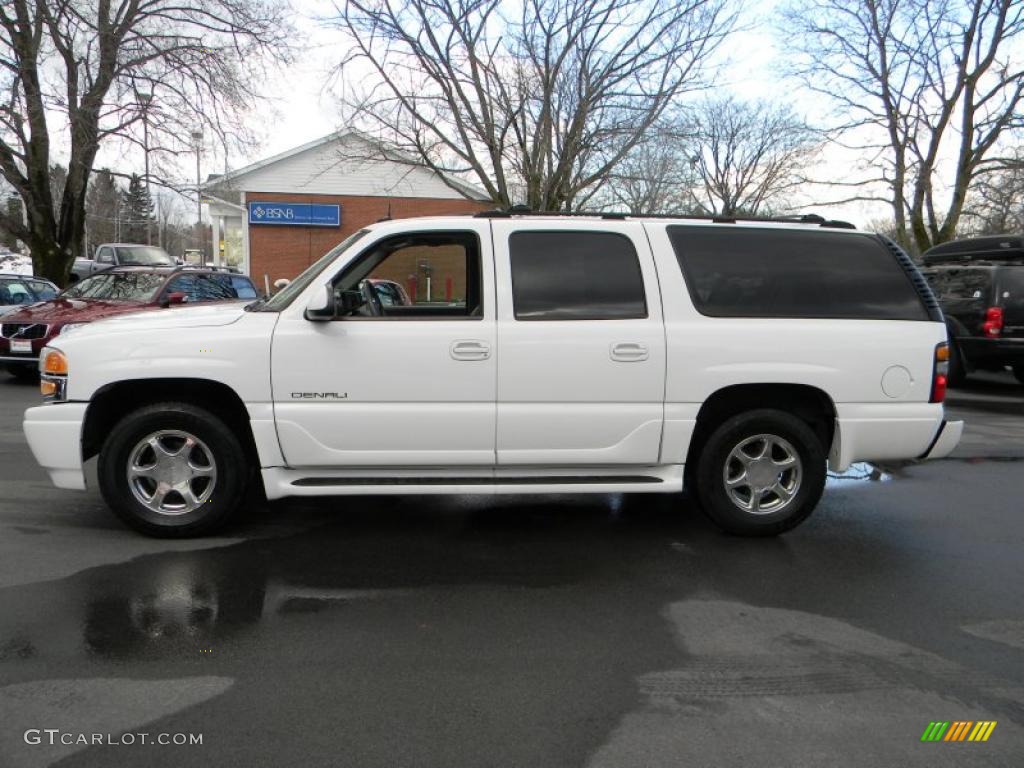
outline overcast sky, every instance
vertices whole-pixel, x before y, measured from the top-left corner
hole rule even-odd
[[[337,98],[325,88],[328,77],[346,47],[341,32],[324,28],[318,19],[331,14],[333,5],[323,0],[293,0],[298,43],[303,51],[296,64],[275,74],[255,87],[267,99],[251,117],[253,127],[260,140],[258,148],[247,156],[224,156],[208,146],[204,153],[202,173],[222,173],[226,166],[234,169],[287,150],[330,133],[343,125]],[[747,3],[741,30],[731,34],[722,47],[717,90],[727,90],[743,98],[762,98],[787,102],[812,124],[819,123],[826,117],[821,111],[820,98],[804,92],[795,83],[783,81],[779,70],[782,63],[771,24],[777,0],[753,0]],[[812,191],[808,199],[815,202],[806,208],[828,216],[848,219],[861,226],[873,219],[885,219],[891,215],[884,204],[860,204],[826,207],[819,203],[830,198],[828,189]],[[111,144],[104,147],[97,161],[97,168],[106,165],[124,170],[142,170],[143,158],[140,148]],[[823,178],[836,178],[848,173],[852,160],[833,147],[822,154],[820,169]],[[194,180],[194,160],[184,159],[182,166],[183,178]],[[348,71],[346,77],[358,80],[363,73]]]

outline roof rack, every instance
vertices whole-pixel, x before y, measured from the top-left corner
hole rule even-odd
[[[740,222],[810,224],[831,228],[856,229],[854,225],[848,222],[839,220],[828,220],[818,214],[808,214],[788,216],[735,216],[679,214],[632,214],[627,212],[535,211],[523,206],[514,206],[509,209],[499,209],[477,212],[474,218],[512,218],[518,216],[553,217],[585,217],[612,220],[639,219],[652,219],[706,221],[718,224],[732,224]]]
[[[1024,236],[1007,234],[1003,235],[958,239],[934,246],[923,254],[922,259],[926,265],[953,264],[995,265],[1011,263],[1016,264],[1024,262]]]
[[[240,274],[238,268],[229,266],[206,265],[186,264],[182,264],[174,267],[173,271],[176,272],[187,270],[199,270],[215,272],[222,272],[236,274]]]

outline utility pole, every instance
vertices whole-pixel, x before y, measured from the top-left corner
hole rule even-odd
[[[201,157],[203,133],[201,127],[192,131],[191,135],[196,151],[196,179],[197,211],[196,244],[199,250],[200,256],[200,264],[205,267],[206,261],[203,246],[202,220],[201,169]]]
[[[144,149],[145,189],[146,187],[147,198],[152,206],[152,200],[150,184],[149,150],[148,133],[148,113],[152,98],[152,93],[139,92],[137,97],[142,109]],[[147,245],[152,245],[152,212],[151,210],[146,222],[146,239]]]

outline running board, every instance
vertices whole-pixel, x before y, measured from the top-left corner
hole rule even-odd
[[[457,475],[447,475],[438,469],[395,468],[389,471],[376,467],[372,469],[293,469],[272,466],[261,470],[268,499],[293,496],[380,494],[461,494],[584,493],[648,492],[670,493],[682,490],[682,465],[660,465],[629,468],[623,467],[616,473],[616,467],[572,468],[564,474],[558,474],[555,468],[519,468],[505,471],[482,468]]]
[[[661,477],[642,476],[522,476],[498,478],[494,477],[446,477],[442,476],[408,477],[304,477],[291,482],[292,486],[314,486],[377,485],[536,485],[558,484],[657,483],[665,482]]]

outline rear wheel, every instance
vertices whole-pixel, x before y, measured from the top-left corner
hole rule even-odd
[[[745,412],[732,417],[716,428],[705,444],[698,461],[695,475],[698,499],[703,510],[715,524],[727,533],[746,536],[771,536],[790,530],[809,516],[822,496],[826,473],[826,455],[820,440],[811,427],[800,418],[779,410],[760,409]]]
[[[98,473],[101,492],[111,509],[128,525],[148,535],[165,538],[188,537],[209,533],[224,523],[244,496],[250,474],[243,448],[230,428],[212,413],[184,403],[166,402],[143,407],[128,414],[113,428],[100,451]]]

